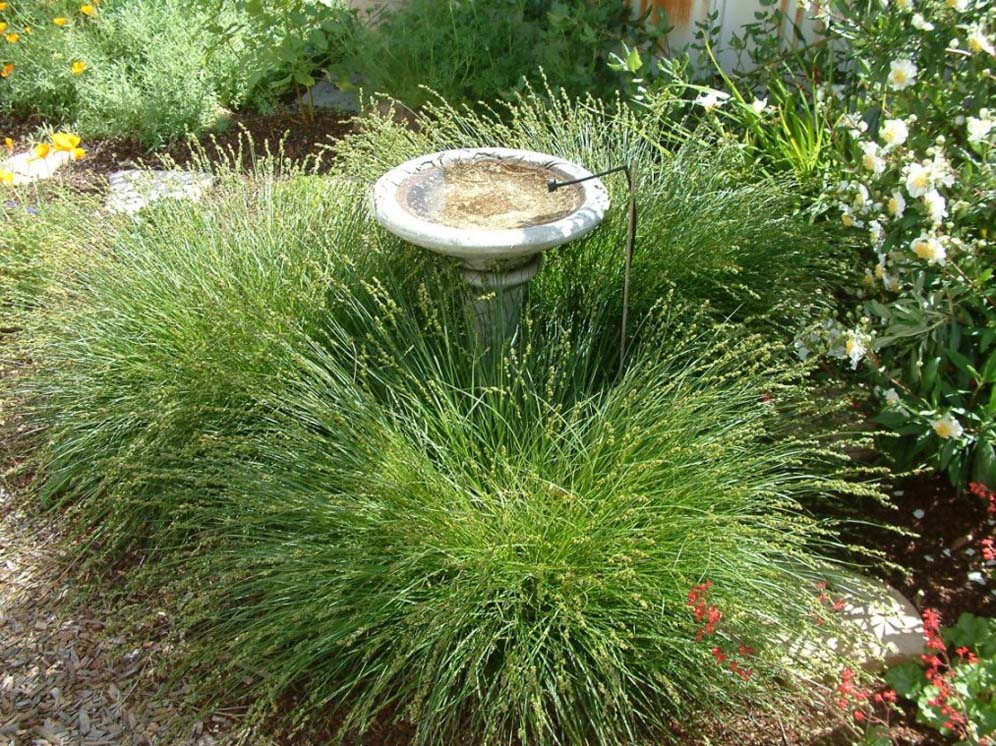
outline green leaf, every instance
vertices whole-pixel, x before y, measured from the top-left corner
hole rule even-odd
[[[643,64],[638,48],[634,47],[629,52],[626,58],[626,68],[631,73],[636,73],[642,68]]]
[[[896,691],[899,695],[909,699],[915,698],[927,683],[922,667],[914,662],[906,662],[887,671],[884,678]]]

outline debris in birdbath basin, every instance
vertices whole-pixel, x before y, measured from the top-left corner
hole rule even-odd
[[[115,172],[109,176],[110,188],[106,204],[109,210],[128,213],[134,215],[153,202],[166,198],[197,201],[202,197],[204,190],[212,184],[214,178],[210,174],[199,172],[142,170],[134,169]]]

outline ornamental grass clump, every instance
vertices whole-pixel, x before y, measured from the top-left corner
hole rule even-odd
[[[841,450],[855,441],[825,426],[833,404],[809,393],[806,370],[773,337],[721,323],[667,286],[669,265],[662,261],[656,298],[647,285],[634,305],[627,365],[618,370],[619,274],[597,275],[584,261],[611,267],[625,227],[615,218],[542,271],[513,340],[478,339],[453,267],[382,232],[367,215],[367,170],[344,168],[334,180],[263,161],[251,175],[220,171],[205,204],[162,200],[131,219],[81,213],[76,228],[91,251],[68,252],[41,286],[38,313],[27,315],[18,353],[32,361],[16,393],[36,429],[31,436],[40,499],[61,507],[77,534],[77,551],[95,570],[114,562],[138,588],[154,591],[175,624],[176,668],[210,704],[248,697],[251,722],[284,729],[319,727],[354,736],[386,722],[409,723],[417,743],[627,744],[659,739],[676,717],[703,709],[792,705],[794,692],[818,697],[823,662],[803,659],[800,652],[828,620],[818,594],[823,582],[838,587],[857,584],[830,555],[845,556],[832,522],[818,517],[819,500],[875,494]],[[674,201],[689,223],[709,199]],[[666,256],[671,243],[648,234],[646,253]]]

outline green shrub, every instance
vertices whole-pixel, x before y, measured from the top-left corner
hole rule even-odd
[[[208,16],[180,0],[111,0],[99,5],[92,16],[84,16],[75,2],[12,3],[0,16],[20,38],[16,43],[5,43],[0,50],[0,64],[14,64],[13,72],[0,81],[0,113],[40,117],[51,124],[71,127],[88,137],[103,136],[134,137],[149,146],[214,127],[219,121],[220,107],[238,107],[247,101],[251,93],[241,51],[243,40],[235,35],[221,44],[207,29]],[[75,62],[85,63],[86,69],[76,75],[72,69]],[[54,25],[53,18],[67,18],[65,26]]]
[[[434,90],[450,101],[494,102],[521,88],[523,78],[535,81],[542,72],[555,88],[563,87],[573,95],[588,93],[609,97],[616,91],[614,77],[605,64],[609,52],[617,50],[624,41],[639,43],[657,38],[661,29],[629,20],[616,0],[598,0],[570,5],[550,0],[410,0],[397,8],[379,13],[374,24],[358,26],[346,45],[343,74],[357,76],[366,90],[387,94],[414,108],[426,103]]]
[[[76,224],[81,235],[110,233],[103,255],[68,255],[24,334],[23,348],[34,362],[17,391],[37,431],[40,499],[64,507],[86,560],[142,553],[132,581],[159,593],[175,621],[185,669],[211,701],[249,695],[256,722],[282,715],[285,728],[314,722],[360,733],[382,717],[413,723],[419,743],[633,743],[666,731],[673,718],[698,707],[787,706],[803,665],[786,642],[816,634],[818,580],[854,584],[828,554],[841,551],[832,523],[813,516],[816,501],[843,494],[872,495],[841,451],[850,440],[823,427],[832,404],[809,395],[806,373],[770,335],[745,335],[693,310],[716,280],[702,280],[686,301],[670,287],[668,251],[721,206],[739,205],[746,231],[760,228],[743,203],[728,201],[745,183],[721,155],[689,174],[693,184],[712,185],[693,198],[677,189],[677,164],[635,135],[631,119],[564,102],[545,114],[539,101],[523,101],[506,124],[457,115],[421,136],[377,120],[346,149],[334,180],[301,173],[222,174],[206,205],[166,201],[116,225],[83,213]],[[634,343],[625,374],[616,370],[619,270],[601,277],[599,267],[614,267],[624,229],[616,217],[545,268],[525,303],[523,324],[513,343],[476,339],[452,267],[384,233],[367,217],[367,185],[380,170],[369,152],[392,160],[429,137],[487,137],[468,125],[489,121],[509,139],[567,154],[585,146],[594,160],[646,153],[644,189],[654,210],[680,215],[681,232],[648,213],[643,257],[656,259],[634,310]],[[726,223],[711,240],[700,239],[703,267],[723,267],[735,260],[719,248],[736,230]],[[795,222],[765,214],[766,244],[773,253]]]

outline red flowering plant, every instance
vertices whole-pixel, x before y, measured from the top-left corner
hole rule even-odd
[[[740,641],[718,633],[718,628],[723,618],[723,614],[719,607],[711,602],[710,595],[713,581],[707,580],[703,583],[695,586],[689,591],[687,604],[692,610],[697,624],[696,641],[701,642],[709,639],[711,655],[718,665],[729,670],[731,674],[738,676],[743,681],[748,681],[753,675],[751,661],[755,653],[753,648]]]
[[[940,615],[932,608],[922,612],[927,650],[918,662],[909,662],[891,669],[885,678],[901,696],[917,703],[917,720],[937,729],[942,735],[957,739],[957,744],[996,744],[996,620],[979,617],[968,613],[962,614],[954,627],[942,627]]]

